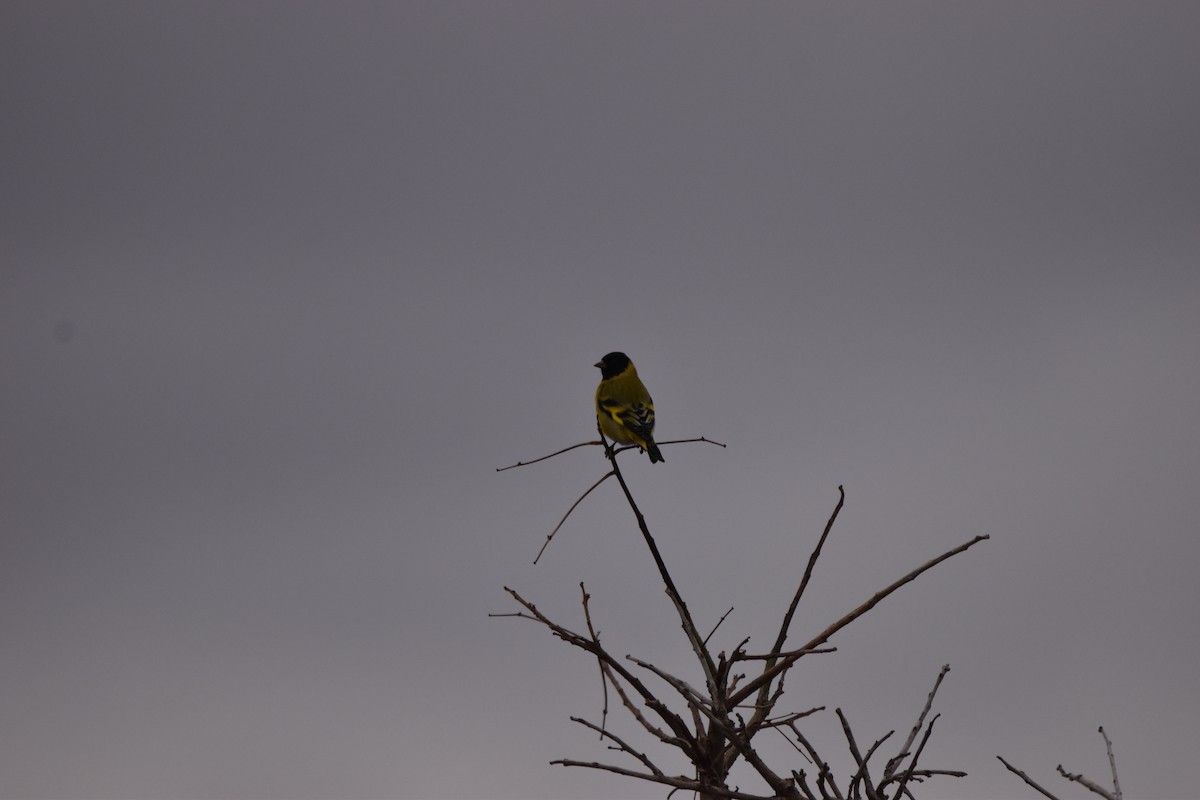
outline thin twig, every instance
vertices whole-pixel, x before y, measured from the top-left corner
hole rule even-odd
[[[651,773],[642,773],[620,767],[594,762],[586,762],[567,759],[559,759],[550,762],[550,764],[572,767],[582,767],[606,771],[686,790],[734,800],[773,800],[772,796],[756,795],[716,786],[706,785],[696,780],[679,776],[658,776]]]
[[[578,505],[594,490],[602,483],[614,474],[611,470],[599,479],[578,498],[571,506],[566,513],[547,537],[534,560],[534,564],[536,565],[552,539]]]
[[[724,448],[728,445],[707,438],[703,436],[693,438],[674,440],[656,441],[656,444],[660,446],[671,444],[692,443],[709,443]]]
[[[506,471],[514,468],[531,465],[583,446],[589,446],[601,445],[602,442],[593,440],[579,443],[562,449],[551,454],[534,459],[528,462],[518,462],[514,464],[496,469],[497,472]]]
[[[703,696],[700,692],[685,681],[662,670],[651,663],[643,661],[631,655],[626,655],[625,658],[643,668],[655,674],[671,686],[692,706],[701,706],[705,708],[711,708],[712,703],[710,699]]]
[[[719,702],[721,695],[715,679],[715,665],[711,655],[701,640],[694,622],[663,560],[655,542],[649,531],[644,517],[637,505],[618,465],[615,452],[608,448],[607,454],[619,483],[633,512],[644,539],[652,554],[664,583],[667,592],[677,610],[685,633],[704,672],[709,693],[714,702]],[[597,429],[603,441],[604,437],[597,422]]]
[[[930,721],[925,733],[918,748],[911,761],[908,769],[900,782],[896,793],[894,796],[895,800],[900,800],[904,793],[905,787],[913,775],[920,756],[925,746],[931,735],[934,724],[941,714],[934,716]]]
[[[687,701],[694,714],[698,712],[708,718],[711,728],[715,728],[731,743],[770,786],[776,795],[786,795],[790,787],[786,781],[775,774],[750,746],[749,740],[740,735],[727,720],[724,716],[713,709],[714,703],[700,695],[698,691],[683,680],[669,674],[649,663],[627,654],[626,658],[644,668],[653,672],[677,690]],[[697,738],[701,735],[701,725],[697,722]]]
[[[804,757],[807,759],[807,755],[800,748],[797,744],[790,739],[780,726],[764,725],[763,724],[762,729],[774,729],[784,740],[790,746]]]
[[[714,626],[710,632],[704,639],[702,643],[706,646],[708,642],[715,633],[716,631],[734,609],[732,605],[729,610],[725,612]]]
[[[990,535],[985,534],[976,536],[971,540],[950,550],[922,565],[879,592],[858,608],[833,624],[812,640],[804,645],[804,649],[810,649],[825,643],[830,637],[873,608],[880,602],[898,589],[944,561],[967,550],[978,543],[990,539]]]
[[[506,591],[533,616],[525,618],[541,623],[561,639],[582,649],[602,659],[606,665],[621,677],[670,728],[677,736],[671,742],[691,758],[696,754],[695,743],[682,719],[661,702],[658,697],[649,691],[641,681],[597,643],[566,628],[553,622],[511,588],[505,587]]]
[[[1056,796],[1038,784],[1023,771],[1015,767],[998,754],[997,757],[1007,769],[1015,774],[1019,777],[1027,784],[1050,800],[1060,800]]]
[[[775,658],[797,658],[804,655],[817,654],[824,654],[837,652],[838,647],[817,647],[779,653],[757,654],[734,653],[730,660],[730,662],[748,660],[767,660]]]
[[[794,780],[808,798],[815,800],[816,796],[808,784],[805,771],[801,770],[799,771],[793,770],[792,773]],[[828,796],[822,789],[822,798],[827,798]]]
[[[1116,800],[1122,800],[1122,794],[1118,778],[1112,744],[1105,732],[1103,726],[1099,726],[1099,731],[1105,743],[1111,770],[1113,782],[1114,793]]]
[[[797,652],[804,653],[823,644],[836,633],[869,611],[885,598],[933,567],[983,541],[989,539],[990,535],[981,535],[929,561],[875,594],[870,599],[830,626],[807,643]],[[759,690],[763,684],[771,680],[780,672],[790,667],[800,656],[796,655],[784,659],[745,686],[729,698],[730,705],[738,705],[755,691]]]
[[[868,800],[879,800],[875,788],[871,780],[867,766],[867,759],[862,756],[848,721],[841,708],[836,708],[835,712],[841,723],[848,745],[849,749],[859,768],[852,780],[847,791],[847,796],[853,796],[855,786],[861,778],[865,787]]]
[[[897,756],[890,760],[886,766],[884,773],[884,779],[890,779],[895,773],[896,769],[910,751],[912,745],[924,724],[925,719],[931,708],[934,698],[943,679],[951,667],[947,664],[942,667],[928,696],[927,701],[908,737]]]
[[[597,657],[597,662],[601,677],[603,700],[601,723],[599,731],[602,739],[605,734],[605,730],[608,713],[608,684],[604,661]],[[587,628],[592,641],[599,647],[599,637],[594,628],[590,614],[589,600],[590,596],[587,592],[584,584],[581,580],[580,585],[582,596],[582,604]]]
[[[825,705],[808,709],[804,711],[786,714],[779,717],[765,720],[760,727],[764,728],[779,728],[785,726],[790,727],[795,721],[812,715],[825,709]]]
[[[664,774],[645,754],[635,750],[622,739],[614,734],[584,719],[572,716],[570,720],[598,732],[602,739],[606,738],[616,742],[620,750],[632,756],[646,766],[654,775],[662,777]]]
[[[603,664],[603,668],[605,675],[617,692],[623,704],[631,714],[649,733],[665,743],[678,747],[685,752],[689,752],[687,747],[681,747],[677,738],[671,736],[651,723],[634,703],[625,691],[623,686],[612,673],[607,664]]]
[[[786,640],[794,614],[811,578],[817,560],[844,503],[845,495],[844,487],[839,485],[839,499],[814,549],[810,555],[802,580],[786,612],[775,642],[771,649],[774,658],[769,657],[763,671],[769,670],[774,667]],[[768,699],[770,680],[762,684],[756,704],[762,710],[751,719],[751,727],[756,726],[761,719],[768,715],[772,709]]]
[[[833,797],[841,798],[841,794],[832,778],[832,774],[829,765],[819,755],[811,743],[795,726],[791,726],[797,740],[807,752],[811,761],[818,771],[816,777],[818,789],[823,797],[827,800],[831,797],[826,788],[827,784],[833,791]]]
[[[1094,793],[1109,800],[1116,800],[1116,798],[1112,793],[1078,773],[1068,773],[1061,764],[1057,766],[1058,772],[1067,780],[1079,783]]]
[[[766,781],[773,791],[776,797],[794,797],[794,787],[785,779],[775,774],[751,746],[749,739],[739,734],[727,720],[704,706],[698,706],[699,710],[709,718],[711,727],[716,729],[740,752],[742,756],[759,774]]]
[[[863,760],[864,767],[868,764],[871,758],[881,745],[896,732],[893,730],[876,740],[864,755]],[[856,776],[847,791],[847,797],[854,797],[856,791],[855,784],[858,780],[860,776]],[[868,776],[864,769],[863,776]]]
[[[810,555],[806,568],[799,586],[785,615],[772,651],[777,652],[781,651],[788,634],[792,619],[800,601],[810,581],[816,563],[820,555],[824,545],[839,514],[844,505],[845,497],[844,486],[838,485],[839,499],[827,522],[822,534]]]

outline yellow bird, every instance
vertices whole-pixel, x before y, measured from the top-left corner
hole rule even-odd
[[[601,430],[605,436],[616,442],[635,445],[647,452],[652,463],[665,461],[653,438],[655,419],[653,400],[638,376],[636,369],[628,357],[622,352],[611,352],[595,365],[601,370],[602,379],[596,391],[596,402],[597,416]]]

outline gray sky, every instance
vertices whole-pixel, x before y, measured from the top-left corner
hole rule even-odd
[[[628,510],[608,484],[583,504],[535,568],[530,563],[546,532],[605,465],[595,448],[501,475],[493,469],[592,437],[595,360],[614,348],[630,353],[658,402],[660,439],[707,435],[730,447],[668,446],[663,466],[631,457],[627,475],[701,628],[736,606],[715,640],[727,649],[747,634],[764,649],[843,483],[848,503],[795,623],[795,638],[809,636],[912,567],[982,532],[993,538],[902,590],[793,674],[786,702],[830,707],[809,729],[839,770],[850,770],[832,708],[843,707],[864,740],[911,725],[942,663],[951,663],[926,764],[971,772],[927,787],[927,798],[1033,797],[994,757],[999,753],[1070,797],[1053,765],[1105,776],[1101,723],[1112,737],[1127,794],[1164,800],[1187,798],[1198,740],[1200,395],[1200,8],[1194,3],[158,3],[6,2],[0,10],[0,526],[0,798],[662,798],[658,787],[546,763],[555,758],[618,759],[567,716],[600,714],[596,665],[532,624],[485,616],[514,609],[501,588],[509,584],[566,624],[581,625],[577,583],[586,580],[608,646],[690,674],[689,656]],[[617,708],[609,724],[640,741]]]

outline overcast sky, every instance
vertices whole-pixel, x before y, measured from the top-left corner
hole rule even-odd
[[[562,513],[606,468],[597,447],[498,475],[494,468],[594,437],[594,362],[611,349],[629,352],[657,401],[660,439],[706,435],[730,446],[667,445],[665,465],[626,455],[627,476],[701,629],[735,606],[713,642],[765,650],[843,483],[848,501],[793,627],[801,642],[919,563],[981,533],[992,538],[907,586],[833,641],[839,653],[806,659],[788,682],[787,707],[828,706],[806,728],[843,775],[851,770],[833,708],[842,707],[864,741],[911,726],[942,663],[952,665],[934,708],[942,714],[922,763],[971,773],[922,787],[925,797],[990,800],[1036,796],[994,758],[999,753],[1066,797],[1078,796],[1053,767],[1107,776],[1099,724],[1112,736],[1126,795],[1161,800],[1194,798],[1200,661],[1200,6],[1192,2],[821,3],[7,2],[0,16],[0,798],[319,800],[663,798],[659,787],[547,763],[561,757],[622,762],[568,716],[598,719],[602,701],[595,663],[530,623],[486,616],[515,609],[501,587],[512,586],[564,624],[579,626],[581,579],[608,647],[692,676],[689,653],[628,509],[607,483],[580,506],[535,568],[531,558]],[[617,707],[608,726],[650,749]],[[780,741],[780,770],[804,767]],[[765,790],[752,774],[738,773],[743,790]]]

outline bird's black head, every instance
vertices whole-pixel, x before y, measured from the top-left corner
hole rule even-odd
[[[603,380],[615,377],[631,366],[631,361],[623,352],[611,352],[603,357],[601,361],[595,364],[601,371]]]

